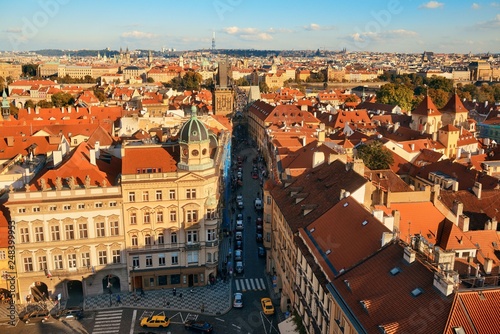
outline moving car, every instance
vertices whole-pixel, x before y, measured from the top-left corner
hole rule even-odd
[[[244,229],[243,220],[237,220],[236,223],[236,230],[242,230]]]
[[[184,327],[187,329],[194,330],[200,332],[207,333],[211,333],[213,330],[213,326],[209,323],[205,321],[190,320],[186,320],[188,321],[184,322]]]
[[[236,273],[241,274],[244,272],[244,268],[243,263],[242,261],[238,261],[237,263],[236,261],[235,267]]]
[[[256,242],[261,242],[263,241],[263,237],[262,233],[256,233]]]
[[[243,257],[243,255],[242,250],[238,249],[236,251],[235,249],[234,256],[234,260],[237,261],[242,261]]]
[[[274,307],[270,298],[265,297],[261,299],[261,303],[262,309],[264,314],[269,315],[275,314],[274,313]]]
[[[73,307],[75,308],[68,308],[57,312],[55,317],[61,320],[64,319],[68,320],[70,319],[74,319],[78,320],[83,318],[84,316],[83,309],[78,307]]]
[[[264,257],[265,255],[265,248],[261,246],[259,247],[258,248],[258,256],[260,257]]]
[[[262,208],[262,200],[260,198],[256,198],[254,204],[256,210],[262,210],[263,206]]]
[[[163,315],[155,315],[145,318],[143,318],[140,323],[141,327],[165,328],[170,325],[170,320],[167,316]]]
[[[243,239],[243,235],[241,231],[237,231],[235,234],[235,239],[236,241],[241,240]]]
[[[238,240],[237,239],[235,248],[238,250],[238,249],[241,250],[243,249],[243,242],[242,240]]]
[[[38,310],[34,311],[20,314],[20,320],[26,323],[35,322],[45,322],[50,318],[50,314],[49,310]]]
[[[236,308],[242,308],[243,306],[243,294],[241,293],[235,293],[234,296],[233,307]]]

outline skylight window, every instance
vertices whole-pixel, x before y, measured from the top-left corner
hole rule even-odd
[[[343,207],[346,207],[350,204],[347,202],[345,203],[344,203]]]
[[[314,226],[313,228],[310,229],[310,233],[314,232],[315,230]]]
[[[399,267],[395,267],[390,270],[390,274],[393,276],[395,276],[401,272],[401,269]]]
[[[415,289],[411,291],[411,293],[413,297],[417,297],[423,293],[423,290],[420,288],[415,288]]]
[[[331,253],[331,250],[329,249],[325,252],[327,256],[328,255]]]
[[[365,219],[362,223],[363,226],[366,226],[368,223],[367,219],[366,221]]]

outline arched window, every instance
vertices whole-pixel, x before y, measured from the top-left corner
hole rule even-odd
[[[164,235],[163,233],[159,233],[158,236],[158,244],[162,245],[163,243],[164,245]]]
[[[174,232],[172,233],[171,234],[171,243],[176,244],[177,242],[177,234],[178,233]]]
[[[151,241],[151,236],[150,234],[146,234],[144,240],[144,244],[147,246],[151,246],[152,240]]]
[[[132,246],[138,246],[138,239],[137,235],[133,235],[132,234],[131,239]]]

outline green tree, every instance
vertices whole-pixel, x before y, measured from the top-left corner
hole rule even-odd
[[[44,100],[42,100],[38,102],[37,105],[38,106],[41,108],[52,108],[54,106],[52,102]]]
[[[55,107],[61,107],[65,106],[72,105],[74,104],[75,100],[71,94],[62,92],[59,92],[54,94],[51,98],[52,102]]]
[[[381,103],[387,104],[396,105],[400,106],[403,110],[411,110],[413,107],[413,103],[414,95],[412,89],[404,85],[398,85],[390,83],[382,86],[377,93],[377,100]]]
[[[150,77],[148,77],[147,80],[148,83],[154,83],[154,78]]]
[[[14,103],[10,103],[10,113],[13,117],[17,119],[18,118],[18,114],[19,108],[14,105]]]
[[[199,90],[202,79],[202,75],[193,71],[187,71],[182,78],[182,87],[186,90]]]
[[[37,75],[37,71],[38,65],[34,64],[26,64],[22,65],[22,71],[24,76],[31,77],[36,77]]]
[[[429,88],[438,89],[440,89],[446,92],[450,93],[454,91],[453,81],[452,79],[448,79],[440,76],[432,76],[431,78],[427,79],[425,83],[426,83]]]
[[[238,79],[234,83],[238,86],[249,86],[249,83],[246,78],[243,77]]]
[[[445,106],[448,101],[450,97],[450,94],[446,91],[442,89],[438,89],[430,88],[429,87],[428,94],[438,109],[439,109]]]
[[[357,151],[358,157],[362,159],[365,165],[372,170],[387,169],[393,164],[394,160],[390,150],[383,146],[383,143],[380,141],[372,141],[372,142],[358,146]]]
[[[93,88],[93,92],[94,94],[99,100],[101,102],[105,101],[106,97],[105,93],[103,88],[100,88],[96,86]]]
[[[267,84],[266,85],[265,81],[260,81],[259,83],[259,87],[260,91],[264,93],[268,93],[270,89],[269,88]]]
[[[348,96],[347,96],[345,100],[345,102],[358,102],[359,100],[356,95],[352,94]]]
[[[7,85],[6,81],[4,77],[0,76],[0,92],[1,94],[6,87],[7,89]]]
[[[215,88],[214,80],[212,78],[208,78],[202,83],[202,87],[208,90],[213,91]]]
[[[36,105],[35,104],[33,101],[34,100],[27,100],[25,103],[24,108],[35,108]]]

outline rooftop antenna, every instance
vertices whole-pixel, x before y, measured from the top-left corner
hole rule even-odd
[[[216,51],[215,50],[215,31],[213,31],[212,42],[212,52]]]

